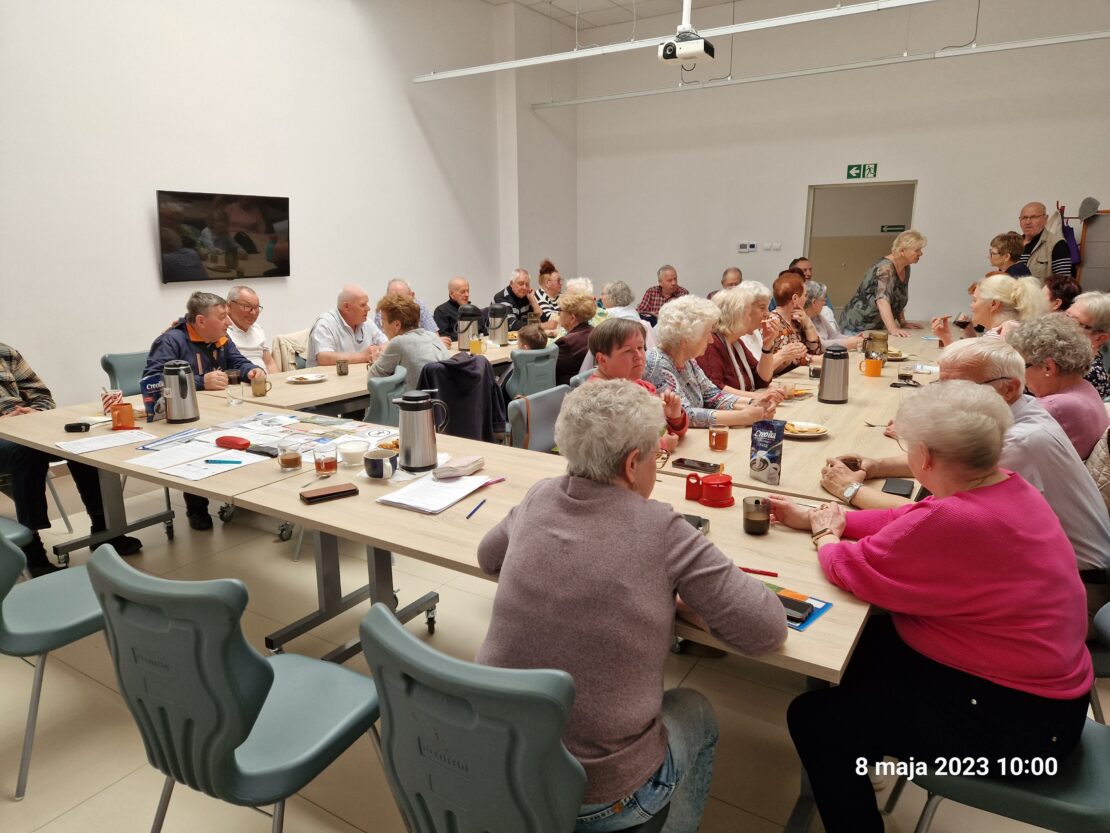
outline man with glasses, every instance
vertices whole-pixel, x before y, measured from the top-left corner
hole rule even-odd
[[[241,354],[255,365],[269,373],[278,373],[278,368],[267,343],[265,333],[257,321],[262,310],[258,295],[248,286],[233,286],[227,294],[228,312],[231,322],[227,330],[227,334],[235,344]]]
[[[1023,207],[1020,213],[1019,220],[1024,240],[1024,247],[1020,260],[1027,266],[1032,275],[1042,279],[1054,275],[1073,276],[1070,250],[1062,237],[1045,229],[1048,214],[1045,205],[1039,202],[1031,202]]]
[[[1089,338],[1095,355],[1091,368],[1085,379],[1093,385],[1104,400],[1110,399],[1110,377],[1107,372],[1108,354],[1110,339],[1110,294],[1099,292],[1086,292],[1077,296],[1065,313],[1079,324]]]

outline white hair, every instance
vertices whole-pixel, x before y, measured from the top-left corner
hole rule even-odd
[[[411,285],[406,281],[402,279],[393,279],[388,282],[386,290],[386,294],[401,294],[408,295],[412,293]],[[394,288],[401,288],[403,292],[396,292]]]
[[[1110,333],[1110,294],[1103,292],[1092,292],[1081,293],[1073,299],[1072,306],[1082,304],[1091,317],[1093,329],[1098,332]]]
[[[612,306],[619,306],[623,307],[631,305],[635,299],[630,287],[623,281],[614,281],[603,286],[601,295],[603,300],[608,298]]]
[[[978,296],[981,300],[998,301],[1002,306],[999,314],[1005,320],[1016,320],[1024,322],[1045,314],[1047,310],[1047,301],[1042,290],[1040,281],[1032,277],[1016,279],[1004,274],[997,274],[984,278],[977,285]]]
[[[939,460],[964,467],[971,472],[990,471],[997,466],[1005,434],[1013,422],[1012,411],[998,393],[972,381],[952,380],[929,385],[905,394],[895,417],[895,426],[899,436],[905,443],[922,443]]]
[[[565,291],[571,293],[576,293],[587,294],[594,298],[594,287],[590,278],[579,276],[568,280],[565,287]]]
[[[243,285],[232,286],[228,291],[227,296],[227,302],[230,303],[236,301],[243,293],[248,293],[257,297],[257,293],[250,287]]]
[[[740,285],[732,288],[720,290],[713,295],[712,302],[719,308],[719,318],[715,330],[727,338],[739,334],[744,325],[749,306],[746,294],[741,292]]]
[[[692,295],[688,295],[670,301],[661,307],[656,328],[657,343],[663,350],[672,351],[685,341],[694,341],[700,338],[706,329],[714,327],[720,318],[720,310],[712,301]]]
[[[1012,379],[1024,384],[1025,374],[1025,363],[1018,351],[1000,338],[990,337],[973,339],[959,339],[944,349],[939,358],[939,363],[942,368],[955,369],[960,368],[977,371],[973,375],[985,377],[979,382],[989,379]]]
[[[1028,364],[1041,365],[1049,358],[1054,360],[1061,375],[1083,375],[1087,373],[1094,358],[1090,340],[1077,322],[1063,313],[1053,313],[1022,324],[1007,336],[1007,340],[1023,357]]]
[[[367,292],[359,285],[351,283],[344,286],[337,297],[337,308],[342,307],[345,303],[357,301],[360,299],[369,297]]]
[[[611,483],[621,476],[625,459],[632,450],[638,450],[642,461],[653,460],[665,424],[661,401],[636,384],[623,379],[592,382],[582,385],[567,396],[563,403],[556,422],[554,436],[561,455],[567,460],[568,474],[603,483]]]

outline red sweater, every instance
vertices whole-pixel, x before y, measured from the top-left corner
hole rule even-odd
[[[769,381],[762,378],[756,370],[758,362],[744,343],[739,340],[735,343],[742,353],[754,381],[754,388],[749,383],[742,366],[739,376],[729,355],[729,347],[718,333],[710,338],[706,351],[695,360],[708,378],[720,389],[729,386],[741,390],[762,389],[768,387]],[[742,360],[737,356],[738,365]]]
[[[1019,476],[1009,471],[1005,482],[940,499],[931,497],[897,509],[848,512],[845,537],[858,540],[827,544],[819,549],[819,561],[829,580],[866,601],[890,610],[898,633],[909,646],[932,660],[1001,685],[1051,699],[1071,699],[1087,693],[1093,681],[1092,664],[1084,642],[1087,629],[1085,593],[1076,569],[1074,552],[1056,517],[1040,493]]]

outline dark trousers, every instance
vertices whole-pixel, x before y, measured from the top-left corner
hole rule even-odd
[[[793,700],[788,711],[789,730],[809,779],[827,833],[883,833],[883,824],[867,774],[858,774],[860,761],[875,762],[886,756],[926,763],[932,771],[935,758],[988,758],[992,775],[999,775],[996,758],[1013,756],[1065,758],[1077,745],[1083,727],[1088,703],[1086,695],[1070,700],[1054,700],[1017,691],[932,661],[908,647],[897,634],[889,616],[875,616],[867,624],[839,687],[807,692]]]
[[[184,493],[184,497],[187,509],[187,515],[208,515],[209,499],[194,494]]]
[[[0,439],[0,473],[11,477],[11,495],[16,507],[17,519],[23,525],[34,530],[50,527],[46,494],[46,482],[49,463],[58,458],[41,451]],[[94,531],[102,531],[105,527],[105,522],[99,478],[96,468],[69,460],[68,466],[80,496],[88,514]]]

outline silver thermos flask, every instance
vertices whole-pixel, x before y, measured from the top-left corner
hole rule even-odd
[[[512,308],[508,304],[494,303],[489,308],[489,337],[491,342],[497,345],[504,346],[508,345],[508,319]]]
[[[824,354],[819,385],[818,400],[823,403],[838,404],[846,403],[848,399],[849,371],[848,351],[841,345],[829,345]]]
[[[457,329],[457,343],[459,351],[469,351],[470,340],[481,335],[481,310],[476,306],[470,304],[460,305]]]
[[[431,471],[437,464],[436,432],[446,427],[448,412],[446,404],[439,399],[432,399],[429,391],[413,390],[405,393],[402,397],[391,401],[399,407],[399,467],[410,472]],[[436,405],[443,407],[443,422],[437,426],[434,417],[434,409]]]
[[[163,365],[163,395],[165,402],[166,419],[168,423],[185,423],[199,420],[199,410],[192,367],[188,362],[181,360],[172,360]]]

